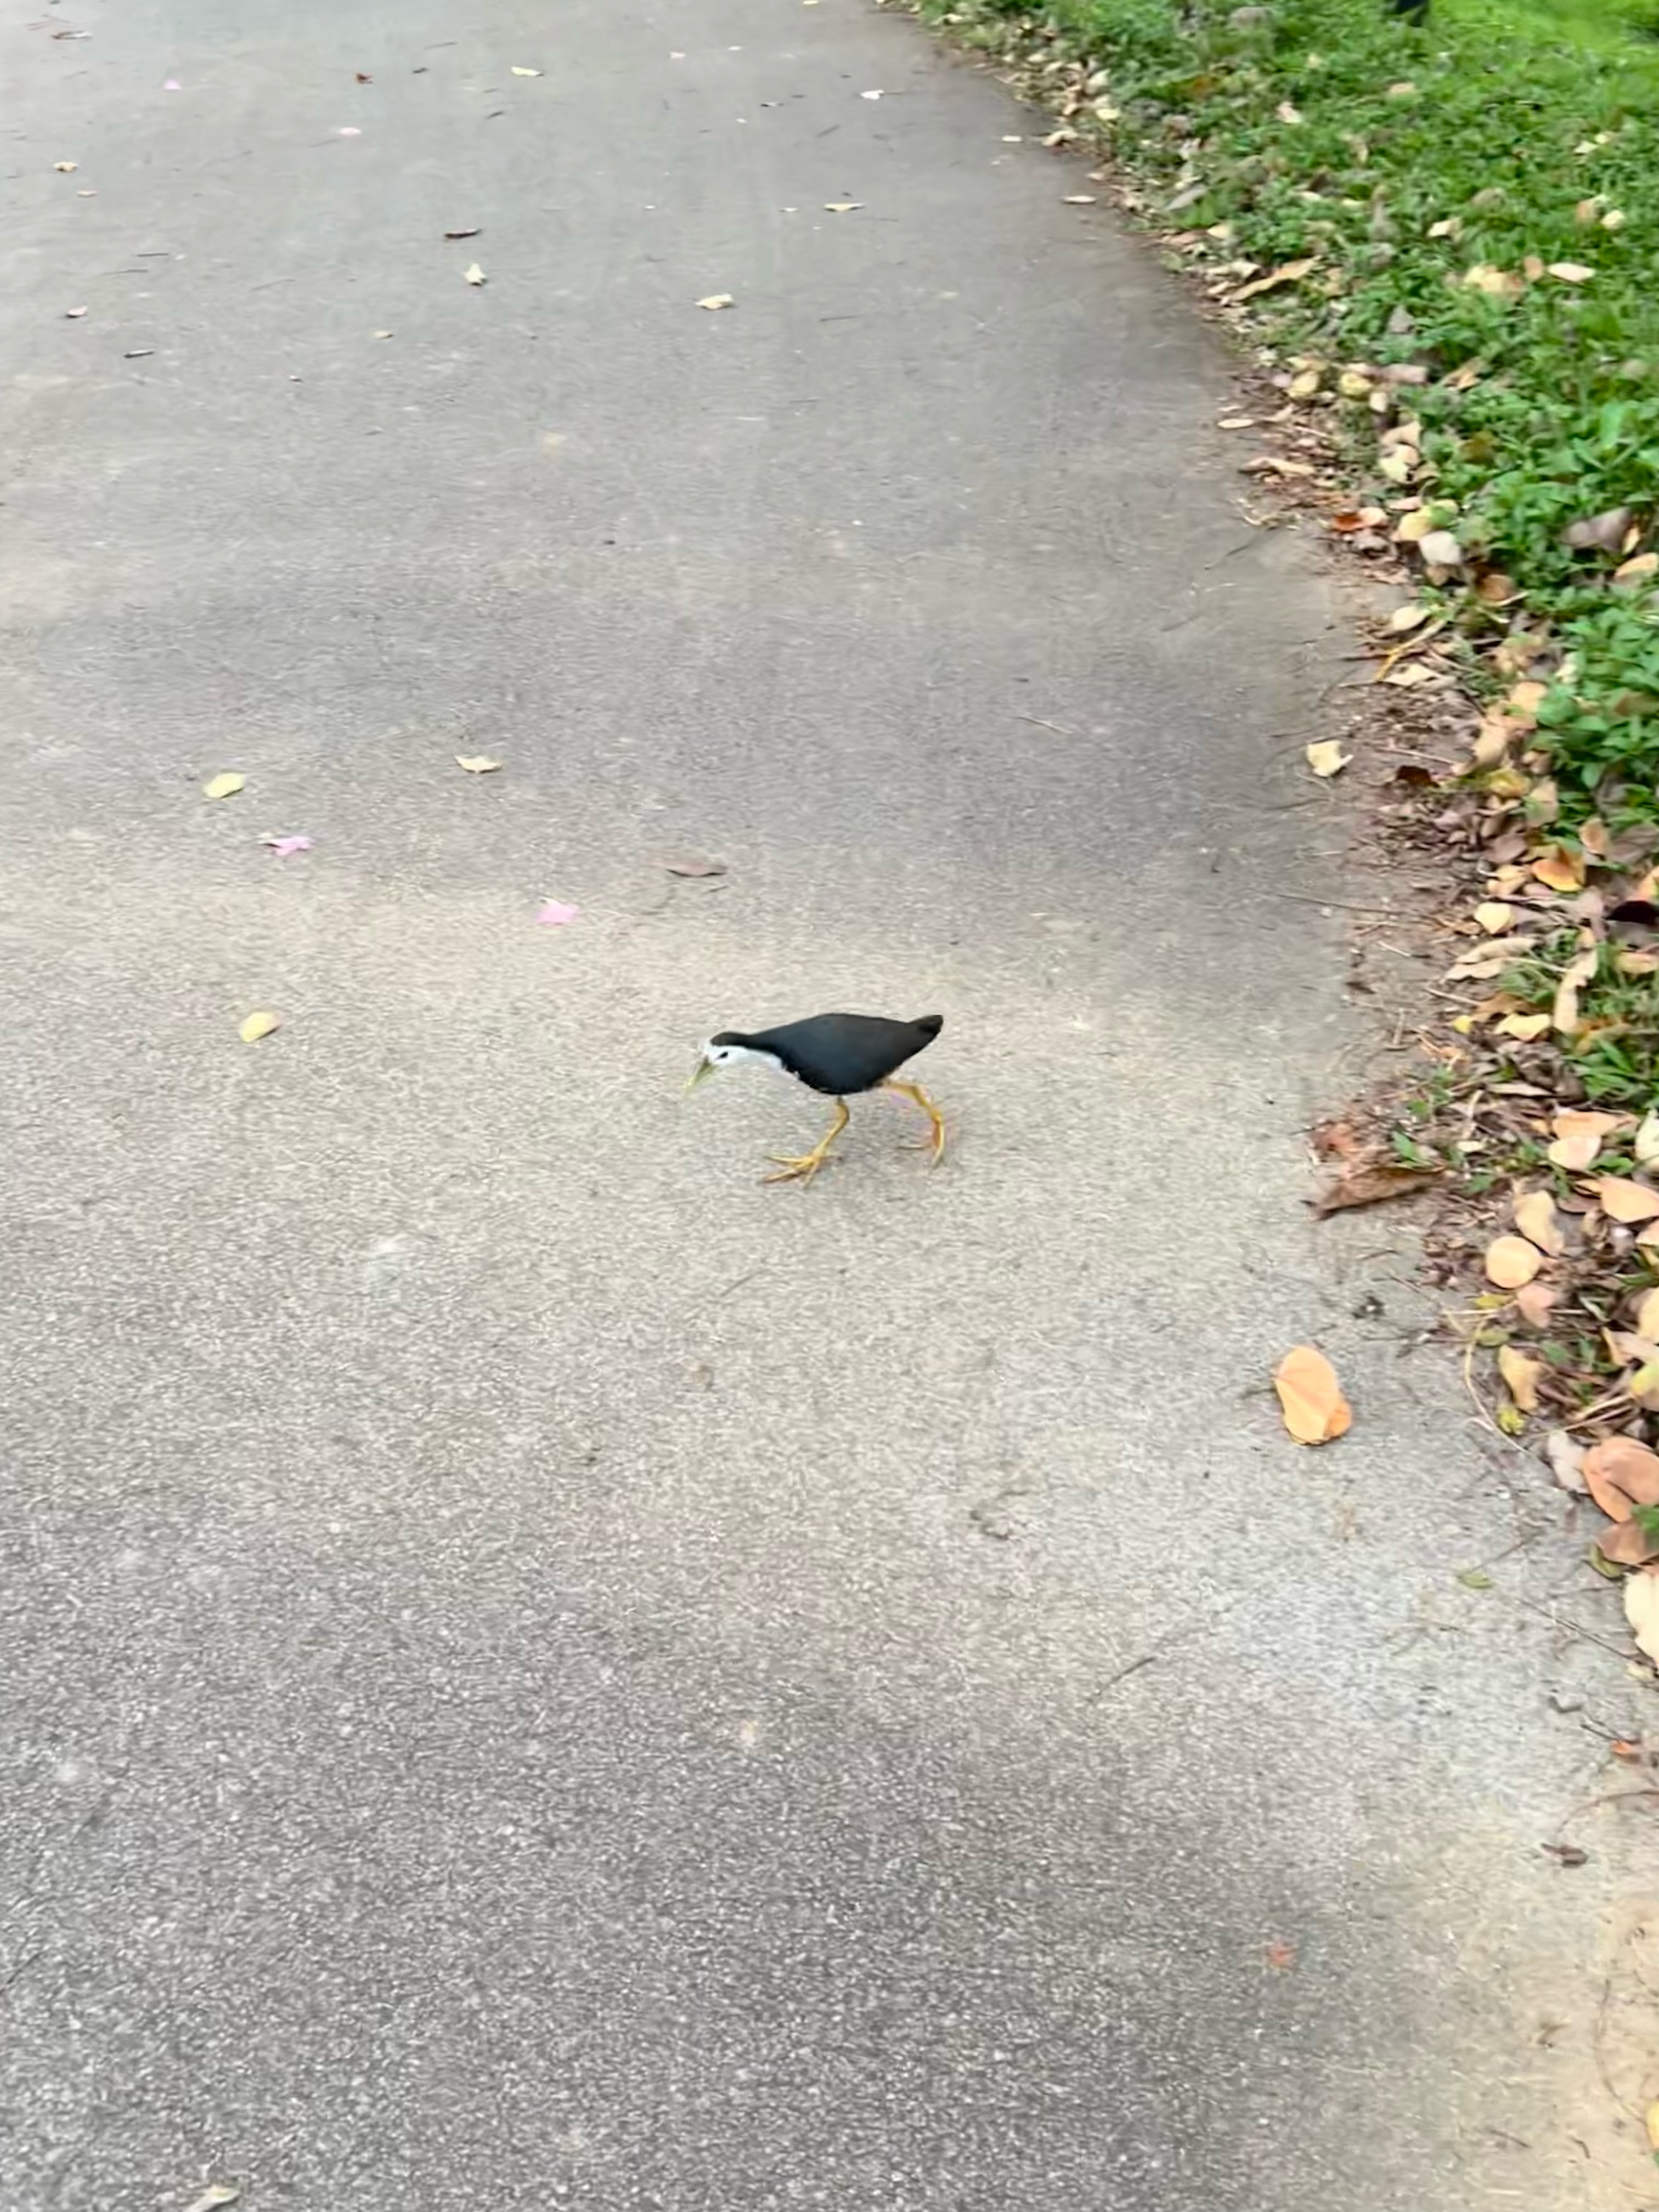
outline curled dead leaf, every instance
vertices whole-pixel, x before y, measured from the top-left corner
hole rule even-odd
[[[216,775],[202,786],[203,796],[210,800],[220,800],[236,794],[245,787],[246,779],[240,774],[229,772]]]
[[[239,2186],[223,2184],[211,2185],[192,2201],[187,2212],[221,2212],[221,2209],[239,2203],[242,2192]]]
[[[247,1015],[240,1025],[239,1035],[243,1042],[252,1044],[271,1034],[281,1026],[280,1016],[267,1011],[258,1011]]]
[[[477,287],[484,285],[488,281],[486,274],[476,261],[467,268],[465,273],[465,281],[471,286]]]
[[[1339,740],[1327,740],[1307,744],[1304,756],[1309,766],[1316,776],[1324,779],[1334,777],[1349,764],[1352,757],[1343,753]]]
[[[1587,265],[1570,261],[1559,261],[1547,264],[1547,273],[1559,281],[1575,285],[1582,284],[1591,281],[1596,272]]]
[[[1300,1345],[1286,1353],[1274,1371],[1273,1381],[1285,1428],[1295,1442],[1315,1446],[1334,1440],[1348,1431],[1352,1415],[1329,1361],[1314,1347]]]
[[[1317,256],[1297,259],[1283,264],[1275,270],[1242,286],[1231,295],[1236,301],[1244,301],[1283,285],[1301,282],[1317,264]]]
[[[1517,1312],[1528,1328],[1540,1330],[1547,1326],[1557,1298],[1557,1292],[1553,1286],[1540,1279],[1520,1286],[1515,1292],[1514,1302]]]
[[[1603,1531],[1597,1539],[1597,1547],[1606,1559],[1629,1567],[1638,1567],[1659,1558],[1659,1534],[1651,1534],[1641,1522],[1633,1517]]]
[[[728,294],[714,294],[699,299],[696,303],[699,307],[710,312],[717,312],[732,307],[736,304],[734,296]]]
[[[487,756],[457,756],[453,757],[457,765],[470,774],[483,775],[495,772],[503,765],[500,761]]]
[[[1585,1483],[1591,1496],[1609,1518],[1620,1522],[1629,1519],[1636,1506],[1659,1506],[1659,1454],[1630,1437],[1613,1437],[1596,1443],[1587,1452],[1582,1467]]]
[[[1547,1014],[1516,1014],[1506,1015],[1496,1025],[1498,1032],[1522,1042],[1534,1042],[1547,1033],[1551,1026],[1551,1017]]]
[[[1543,1256],[1536,1246],[1520,1236],[1504,1235],[1491,1242],[1484,1255],[1484,1269],[1488,1279],[1501,1289],[1515,1290],[1531,1281],[1541,1267]]]
[[[1531,865],[1531,874],[1549,888],[1563,893],[1575,892],[1583,888],[1584,880],[1584,865],[1583,856],[1559,845],[1547,848]]]
[[[1506,1344],[1499,1348],[1498,1354],[1498,1369],[1513,1403],[1522,1413],[1531,1413],[1537,1410],[1539,1382],[1545,1371],[1544,1363],[1522,1353],[1512,1346]]]
[[[1570,1494],[1582,1496],[1588,1494],[1588,1486],[1583,1474],[1583,1463],[1588,1449],[1565,1430],[1553,1430],[1543,1437],[1542,1450],[1557,1485]]]

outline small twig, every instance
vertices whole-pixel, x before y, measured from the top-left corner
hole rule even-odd
[[[1078,732],[1036,717],[1016,710],[1016,718],[1032,725],[1044,728],[1069,738],[1078,736]]]

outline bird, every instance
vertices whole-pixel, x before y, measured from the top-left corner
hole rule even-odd
[[[934,1013],[910,1021],[845,1012],[827,1012],[757,1031],[721,1030],[706,1040],[685,1089],[688,1095],[720,1068],[750,1061],[777,1068],[836,1103],[836,1119],[817,1146],[801,1156],[769,1155],[781,1172],[762,1178],[766,1182],[810,1182],[831,1155],[830,1147],[849,1121],[846,1097],[884,1089],[909,1097],[928,1115],[932,1137],[916,1141],[914,1148],[930,1150],[934,1166],[945,1154],[945,1125],[941,1112],[917,1083],[895,1080],[896,1071],[939,1036],[944,1017]]]

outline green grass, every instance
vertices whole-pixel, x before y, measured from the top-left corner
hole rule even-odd
[[[1166,228],[1231,227],[1224,251],[1268,268],[1317,254],[1314,276],[1260,302],[1280,349],[1340,362],[1419,364],[1431,380],[1409,394],[1433,473],[1428,488],[1475,562],[1515,580],[1528,625],[1547,627],[1565,662],[1541,720],[1567,830],[1594,811],[1612,823],[1659,819],[1659,597],[1611,586],[1618,553],[1572,551],[1562,537],[1571,522],[1626,506],[1644,538],[1659,501],[1659,0],[1438,1],[1426,27],[1404,26],[1374,0],[1279,0],[1242,25],[1221,0],[1062,0],[1038,13],[997,0],[922,0],[923,11],[981,46],[1085,58],[1098,67],[1116,155],[1146,192],[1149,216]],[[1524,280],[1516,298],[1495,298],[1462,281],[1477,264],[1522,276],[1528,259],[1592,268],[1588,283]],[[1361,480],[1377,458],[1368,418],[1350,409],[1346,448]],[[1462,624],[1473,652],[1496,640],[1497,621],[1470,607]],[[1469,389],[1444,380],[1468,366]]]

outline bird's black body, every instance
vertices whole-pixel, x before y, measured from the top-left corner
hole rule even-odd
[[[832,1012],[754,1033],[723,1032],[710,1041],[772,1054],[789,1074],[823,1095],[839,1097],[875,1090],[940,1034],[944,1018],[932,1014],[912,1021]]]

